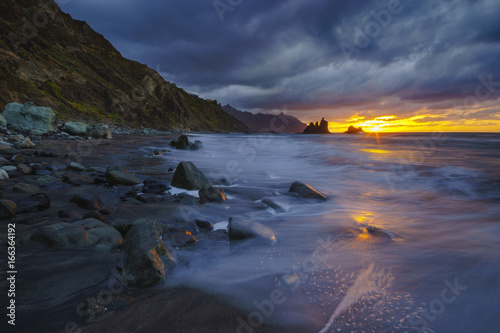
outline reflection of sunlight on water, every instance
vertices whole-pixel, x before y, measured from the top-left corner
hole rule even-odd
[[[371,153],[378,154],[387,154],[391,153],[390,151],[378,149],[360,149],[360,151]]]

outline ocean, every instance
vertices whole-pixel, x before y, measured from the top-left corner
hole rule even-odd
[[[240,216],[266,225],[273,229],[278,241],[274,246],[239,246],[217,241],[201,242],[196,250],[178,251],[186,264],[176,269],[166,282],[170,286],[189,286],[223,297],[249,315],[240,319],[235,332],[258,332],[262,324],[289,326],[305,325],[315,332],[499,332],[500,323],[500,133],[436,133],[385,133],[365,135],[219,134],[201,134],[190,138],[202,140],[204,149],[198,152],[175,150],[161,157],[171,164],[190,160],[211,179],[225,178],[228,184],[219,186],[229,197],[225,203],[213,204],[186,212],[187,219],[199,218],[214,223],[217,229],[226,229],[229,216]],[[329,198],[327,202],[294,197],[287,191],[295,180],[308,184]],[[261,202],[268,197],[284,209],[280,213]]]

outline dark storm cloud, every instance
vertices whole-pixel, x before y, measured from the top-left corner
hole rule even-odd
[[[376,107],[389,98],[394,104],[406,102],[422,106],[429,104],[455,105],[469,96],[475,96],[478,85],[483,84],[481,91],[486,94],[488,88],[478,78],[492,76],[492,82],[500,82],[500,2],[493,0],[450,0],[446,1],[376,0],[372,1],[294,0],[275,1],[223,0],[216,3],[233,3],[226,12],[216,11],[213,0],[166,1],[162,0],[71,0],[60,7],[78,19],[86,20],[96,30],[108,38],[124,56],[147,64],[161,73],[166,79],[206,98],[213,98],[240,108],[260,110],[281,109],[308,111],[353,107]],[[494,86],[489,95],[498,97],[500,85]]]

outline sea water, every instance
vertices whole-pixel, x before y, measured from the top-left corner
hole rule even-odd
[[[386,134],[365,135],[205,134],[190,138],[203,141],[204,149],[198,152],[175,150],[162,157],[171,165],[190,160],[212,180],[226,179],[227,185],[220,185],[229,198],[225,203],[208,205],[188,212],[188,219],[200,218],[214,223],[218,229],[226,229],[228,217],[241,216],[272,227],[278,241],[274,246],[230,247],[225,242],[202,244],[194,251],[177,251],[188,264],[178,268],[168,280],[169,284],[199,288],[207,292],[225,296],[228,301],[250,314],[243,319],[255,333],[262,322],[284,326],[306,325],[313,332],[500,332],[500,134],[449,133]],[[307,183],[328,197],[327,202],[293,197],[288,191],[294,180]],[[281,214],[261,202],[268,197],[284,208]],[[245,332],[245,328],[235,327],[235,332]]]

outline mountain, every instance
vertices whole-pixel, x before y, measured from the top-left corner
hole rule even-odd
[[[64,13],[53,0],[0,0],[0,111],[9,103],[33,101],[36,105],[51,107],[62,120],[77,119],[126,125],[134,127],[147,127],[159,129],[176,129],[198,131],[249,131],[246,126],[223,111],[221,106],[215,101],[201,99],[166,81],[156,72],[145,65],[126,59],[101,35],[93,30],[86,22],[75,20],[68,14]]]
[[[306,126],[306,125],[296,118],[282,113],[278,115],[259,113],[255,114],[245,111],[239,111],[228,104],[223,106],[223,110],[249,127],[251,131],[258,132],[272,132],[295,133],[302,133]]]

